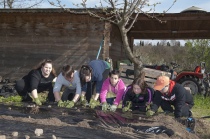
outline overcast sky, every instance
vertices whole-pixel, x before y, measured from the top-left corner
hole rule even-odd
[[[178,13],[190,7],[195,6],[207,11],[208,12],[210,12],[210,0],[177,0],[177,1],[173,7],[167,12],[172,13]],[[150,0],[150,3],[161,2],[161,4],[156,7],[156,12],[163,12],[165,10],[172,4],[174,0]],[[64,4],[65,4],[67,8],[76,8],[72,3],[78,4],[81,3],[82,0],[61,0],[63,5]],[[87,3],[88,7],[95,7],[95,5],[99,5],[99,1],[101,0],[87,0]],[[46,2],[40,7],[45,8],[56,8],[52,6],[48,3],[48,2]],[[54,1],[56,0],[51,0]]]

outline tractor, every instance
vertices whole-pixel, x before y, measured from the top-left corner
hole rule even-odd
[[[205,70],[205,63],[203,62],[199,65],[201,66],[197,66],[194,71],[182,71],[178,73],[175,70],[175,69],[180,66],[177,63],[173,62],[171,62],[171,68],[168,67],[170,66],[164,65],[165,64],[159,66],[157,65],[144,65],[145,68],[149,68],[164,71],[172,73],[170,79],[175,81],[175,82],[179,83],[185,87],[189,87],[191,91],[192,94],[194,95],[198,93],[204,94],[203,92],[205,91],[203,83],[203,78]]]

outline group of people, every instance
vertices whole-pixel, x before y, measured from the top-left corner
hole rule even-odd
[[[71,65],[64,65],[60,74],[57,76],[53,67],[52,61],[48,59],[44,59],[41,63],[20,80],[16,82],[15,88],[21,97],[22,95],[23,101],[34,101],[38,105],[43,105],[38,96],[38,93],[45,91],[48,91],[48,95],[47,100],[53,102],[57,102],[58,107],[65,107],[69,108],[73,107],[77,103],[84,105],[89,105],[92,109],[101,104],[103,111],[116,111],[119,105],[122,101],[122,111],[125,112],[134,110],[138,110],[142,112],[145,112],[147,116],[151,116],[155,114],[160,106],[165,113],[170,113],[174,114],[175,118],[186,117],[192,116],[190,110],[194,105],[192,96],[184,87],[177,83],[171,80],[166,76],[162,76],[158,77],[155,84],[153,88],[149,87],[146,83],[144,79],[145,75],[143,73],[138,77],[133,80],[132,84],[126,86],[123,81],[120,77],[120,73],[118,70],[114,70],[110,71],[110,63],[106,61],[102,60],[93,60],[86,65],[82,65],[79,71],[74,69]],[[62,94],[60,93],[63,86],[65,88]],[[56,81],[53,85],[53,81],[56,77]],[[64,103],[68,102],[66,106]]]

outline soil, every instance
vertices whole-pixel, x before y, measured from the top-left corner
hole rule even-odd
[[[189,139],[210,138],[210,122],[204,119],[196,119],[196,124],[195,133],[191,133],[187,131],[185,126],[175,121],[176,120],[172,116],[161,114],[161,113],[152,117],[146,117],[145,114],[135,112],[131,115],[122,114],[120,110],[114,113],[105,113],[100,110],[101,108],[99,107],[95,109],[85,108],[78,106],[72,109],[62,108],[57,107],[55,104],[47,104],[40,107],[36,106],[31,106],[30,104],[24,103],[24,106],[4,105],[0,103],[0,135],[4,135],[8,138],[20,139],[24,139],[27,134],[31,139],[40,138],[49,139],[53,136],[59,139],[68,139],[72,138],[79,139],[85,139],[89,138],[94,139],[105,139],[109,138],[122,139],[134,138],[145,139],[165,139],[169,138],[176,139]],[[157,133],[145,133],[143,129],[155,126],[164,126],[167,130],[171,130],[175,133],[171,136],[170,136],[165,133],[155,134]],[[36,128],[43,129],[44,133],[40,136],[36,136],[34,132]],[[14,132],[18,132],[18,136],[13,138],[12,134]]]
[[[195,133],[188,132],[185,126],[175,120],[173,116],[165,115],[160,113],[152,117],[146,117],[144,113],[133,112],[132,113],[123,114],[119,108],[116,113],[108,112],[110,113],[105,113],[101,111],[101,106],[95,109],[85,108],[78,106],[70,109],[57,107],[56,104],[46,104],[40,107],[35,106],[31,103],[23,103],[22,106],[8,105],[4,104],[0,104],[0,139],[3,134],[6,138],[19,139],[25,139],[26,137],[30,137],[30,139],[35,139],[39,138],[46,139],[56,139],[72,139],[70,138],[79,139],[105,139],[109,138],[118,139],[127,139],[131,138],[146,139],[210,139],[210,116],[203,118],[195,118],[196,122]],[[165,129],[157,133],[151,132],[147,134],[145,129],[151,129],[151,127],[164,127]],[[126,85],[131,84],[133,77],[128,78],[124,75],[122,77]],[[35,131],[37,129],[43,129],[43,134],[40,136],[36,136]],[[15,132],[18,132],[18,136],[14,137],[12,134]]]

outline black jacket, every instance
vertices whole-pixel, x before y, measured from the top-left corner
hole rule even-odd
[[[42,69],[38,69],[36,70],[32,70],[28,73],[29,74],[23,77],[23,78],[25,82],[25,84],[29,90],[28,91],[30,92],[35,89],[39,90],[38,91],[38,92],[40,91],[47,90],[51,88],[52,88],[52,82],[55,77],[52,73],[51,73],[49,77],[46,78],[42,75],[41,70]]]
[[[189,109],[190,107],[191,109],[194,104],[193,98],[191,94],[181,85],[177,83],[173,82],[175,81],[170,81],[170,85],[169,90],[170,90],[168,94],[163,94],[158,91],[155,92],[153,100],[153,104],[151,106],[151,110],[156,112],[161,104],[162,101],[166,101],[170,102],[170,104],[174,106],[175,109],[174,112],[175,117],[180,117],[181,115],[181,109],[185,104],[189,105]]]
[[[151,88],[146,88],[146,93],[144,94],[139,94],[138,96],[134,93],[132,88],[130,87],[128,87],[128,90],[127,90],[123,99],[123,106],[126,106],[126,102],[129,101],[133,102],[132,103],[132,105],[131,109],[134,110],[138,109],[138,110],[142,111],[146,111],[146,103],[151,103],[152,101],[154,90]]]

